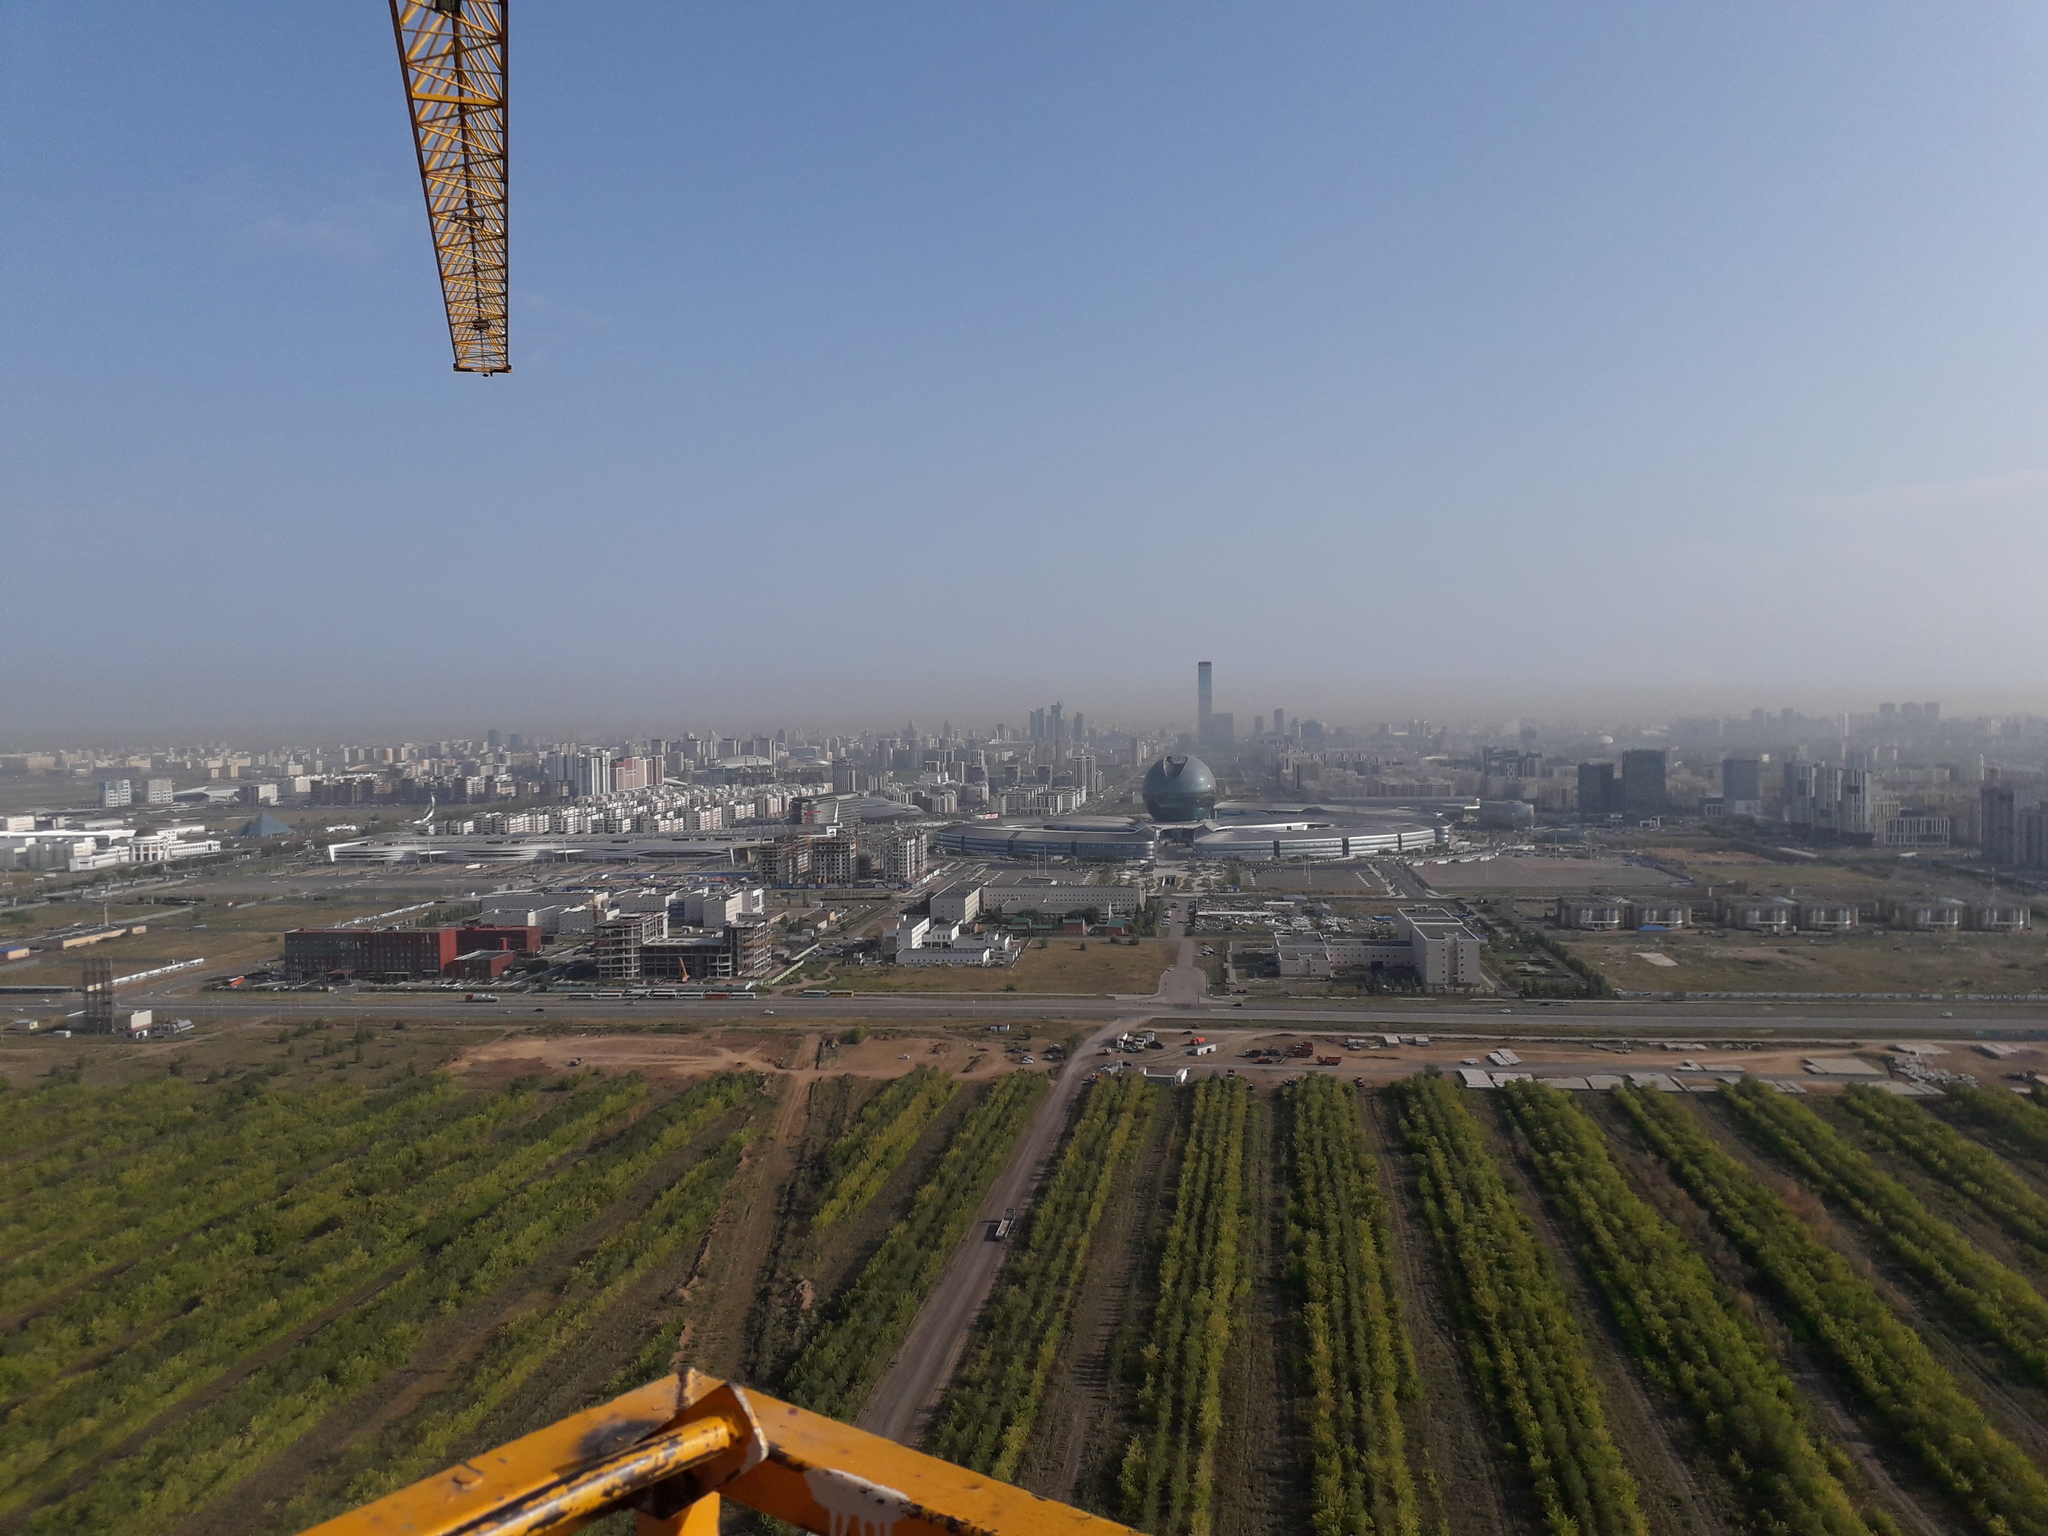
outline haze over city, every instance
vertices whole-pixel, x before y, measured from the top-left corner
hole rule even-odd
[[[0,1536],[2048,1536],[2048,117],[2048,7],[1890,0],[1720,4],[821,0],[132,0],[0,7]]]
[[[0,280],[0,498],[10,553],[0,735],[19,748],[56,735],[473,731],[515,715],[540,729],[656,732],[736,717],[866,729],[910,714],[998,719],[1044,694],[1088,692],[1102,718],[1167,719],[1191,658],[1213,655],[1247,691],[1342,720],[1542,715],[1594,723],[1792,706],[1822,716],[1910,695],[1982,712],[2039,711],[2048,416],[2043,18],[2021,5],[1632,8],[889,6],[533,8],[521,16],[508,377],[452,376],[388,38],[348,7],[10,7],[0,19],[0,190],[11,215]]]

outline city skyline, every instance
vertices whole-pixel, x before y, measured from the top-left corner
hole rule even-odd
[[[2044,548],[2048,209],[2011,193],[2048,173],[2045,23],[2020,7],[1783,10],[1385,13],[1317,3],[1277,21],[1216,7],[1028,11],[624,8],[636,45],[622,54],[565,12],[521,16],[512,252],[515,374],[486,381],[451,374],[387,31],[349,10],[13,8],[0,18],[12,230],[0,292],[0,494],[12,571],[5,728],[39,732],[352,723],[396,730],[443,718],[453,668],[475,710],[582,728],[747,711],[837,721],[966,710],[1071,686],[988,618],[1026,608],[1060,636],[1104,620],[1092,709],[1132,719],[1180,698],[1183,661],[1211,655],[1245,690],[1317,713],[1634,713],[1942,695],[1960,709],[2048,709],[2034,657],[2048,634],[2031,579]]]

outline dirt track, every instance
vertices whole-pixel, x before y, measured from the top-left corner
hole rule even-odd
[[[986,1223],[997,1218],[1006,1207],[1023,1207],[1064,1127],[1072,1102],[1087,1074],[1086,1061],[1127,1026],[1118,1022],[1099,1029],[1078,1051],[1018,1141],[942,1280],[920,1311],[906,1339],[856,1420],[857,1426],[907,1445],[917,1445],[926,1419],[950,1377],[977,1314],[990,1289],[1003,1254],[1004,1245],[986,1240]]]

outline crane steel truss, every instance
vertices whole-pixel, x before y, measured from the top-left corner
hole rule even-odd
[[[573,1416],[320,1525],[303,1536],[565,1536],[614,1511],[635,1510],[638,1536],[717,1536],[723,1497],[820,1536],[1139,1536],[1125,1527],[733,1384],[687,1370]]]
[[[507,0],[389,0],[458,372],[489,374],[510,371],[507,326],[508,251]]]

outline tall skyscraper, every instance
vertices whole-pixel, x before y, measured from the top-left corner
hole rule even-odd
[[[1277,736],[1286,736],[1285,711],[1276,707],[1273,712],[1272,733]]]
[[[1653,816],[1662,814],[1667,808],[1667,753],[1662,749],[1643,748],[1625,751],[1621,760],[1622,808],[1627,814]]]
[[[569,760],[569,778],[574,793],[580,796],[605,794],[612,792],[612,753],[605,749],[598,749],[577,754]]]
[[[2008,867],[2019,863],[2019,826],[2015,792],[2011,784],[1986,783],[1980,791],[1981,845],[1986,861],[1996,867]]]
[[[1730,815],[1761,815],[1761,763],[1757,758],[1724,758],[1722,766],[1722,788],[1724,805]]]
[[[1581,763],[1578,768],[1578,810],[1583,817],[1602,817],[1620,808],[1619,795],[1612,762]]]
[[[1210,736],[1213,702],[1212,679],[1212,665],[1208,660],[1198,662],[1198,707],[1197,740],[1206,744]]]

